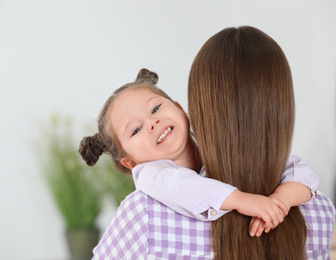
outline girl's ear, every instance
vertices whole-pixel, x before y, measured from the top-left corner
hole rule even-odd
[[[136,165],[137,167],[137,163],[131,159],[126,157],[123,157],[120,161],[122,165],[129,169],[133,169]]]
[[[175,105],[179,108],[184,112],[184,111],[182,107],[178,102],[174,101]]]

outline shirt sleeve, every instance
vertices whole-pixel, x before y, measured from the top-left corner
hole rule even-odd
[[[289,182],[298,182],[305,185],[311,190],[312,198],[314,198],[316,193],[317,188],[319,184],[319,178],[314,172],[312,168],[308,162],[297,156],[290,156],[287,161],[285,171],[283,175],[282,176],[281,183],[283,184]]]
[[[178,165],[169,160],[158,160],[160,161],[149,162],[141,164],[133,168],[133,176],[136,188],[145,193],[181,214],[204,221],[212,221],[217,219],[230,211],[220,210],[221,205],[226,199],[236,188],[232,186],[216,180],[200,176],[196,172]]]
[[[98,244],[93,251],[93,260],[107,260],[105,259],[114,260],[147,259],[149,246],[148,243],[148,217],[146,209],[146,195],[138,191],[132,193],[123,201],[113,217],[111,222]]]

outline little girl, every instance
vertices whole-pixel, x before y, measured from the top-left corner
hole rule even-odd
[[[205,221],[213,221],[231,210],[236,210],[242,214],[253,217],[250,226],[250,236],[260,236],[263,231],[267,232],[282,222],[290,207],[299,205],[309,200],[315,193],[319,180],[306,162],[297,157],[289,157],[281,184],[269,197],[261,195],[245,193],[232,186],[213,179],[205,178],[205,174],[196,145],[191,135],[188,117],[179,104],[175,102],[166,94],[156,86],[159,77],[154,73],[142,68],[134,82],[125,85],[118,89],[114,93],[106,102],[100,114],[98,121],[99,132],[93,136],[84,138],[81,143],[79,151],[85,161],[91,166],[95,164],[103,152],[111,154],[113,160],[118,169],[126,173],[132,172],[136,187],[169,207],[182,214]]]

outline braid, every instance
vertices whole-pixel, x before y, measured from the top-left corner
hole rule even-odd
[[[99,159],[99,158],[102,154],[102,153],[106,151],[106,146],[103,141],[102,143],[100,132],[96,134],[88,137],[84,137],[80,144],[79,148],[79,152],[83,159],[89,166],[93,166]]]

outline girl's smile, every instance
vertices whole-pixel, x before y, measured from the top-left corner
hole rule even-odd
[[[163,140],[173,129],[173,127],[171,126],[167,128],[160,136],[157,141],[157,144],[160,144]]]

